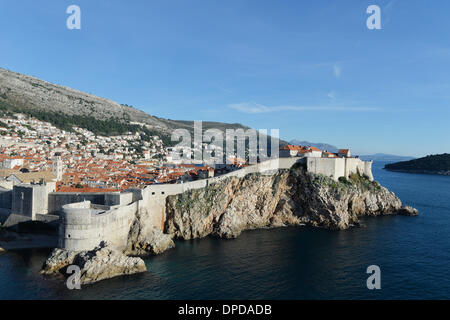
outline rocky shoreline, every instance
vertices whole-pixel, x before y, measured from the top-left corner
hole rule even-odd
[[[72,251],[55,248],[44,263],[41,273],[45,275],[60,275],[68,276],[66,271],[69,266],[74,265],[80,267],[80,285],[91,284],[102,280],[124,275],[129,275],[137,273],[146,272],[147,270],[143,257],[159,254],[175,246],[171,236],[154,227],[149,227],[144,223],[139,223],[143,217],[138,216],[130,231],[129,240],[129,247],[124,250],[118,250],[108,243],[102,242],[99,246],[92,250],[88,251]]]
[[[182,194],[168,196],[166,200],[166,216],[163,232],[149,223],[148,212],[138,213],[130,229],[127,248],[121,252],[104,243],[90,252],[71,252],[55,248],[44,265],[42,273],[47,274],[63,273],[68,265],[75,264],[81,268],[81,284],[88,284],[120,275],[146,272],[145,263],[141,258],[161,253],[175,246],[173,239],[186,240],[211,236],[223,238],[236,238],[242,231],[260,228],[306,225],[336,230],[341,230],[360,225],[359,218],[365,216],[393,215],[395,214],[413,216],[418,214],[416,209],[403,205],[400,199],[392,192],[363,176],[353,174],[347,179],[340,178],[337,182],[326,176],[308,173],[301,165],[295,165],[289,170],[279,170],[275,175],[250,174],[242,178],[232,177],[201,189],[191,190]]]

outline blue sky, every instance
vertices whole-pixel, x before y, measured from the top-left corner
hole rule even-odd
[[[0,1],[0,67],[105,97],[134,106],[156,116],[173,119],[239,122],[255,128],[279,128],[281,137],[287,140],[296,139],[330,143],[342,147],[351,147],[355,153],[371,153],[380,152],[418,156],[450,151],[450,1],[401,0],[343,1],[208,0],[120,1],[108,0],[4,1]],[[67,30],[66,25],[66,8],[73,3],[80,6],[82,14],[82,30]],[[366,26],[366,9],[371,3],[381,7],[381,30],[368,30]]]

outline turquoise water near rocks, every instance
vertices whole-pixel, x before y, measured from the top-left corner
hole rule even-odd
[[[363,220],[366,227],[340,231],[331,231],[306,227],[295,227],[245,232],[236,240],[224,240],[212,238],[190,241],[177,241],[177,248],[145,261],[150,272],[112,279],[72,291],[67,289],[62,279],[46,278],[39,274],[39,270],[49,250],[26,250],[10,253],[0,254],[0,299],[421,299],[450,299],[450,177],[389,172],[382,169],[384,163],[375,161],[373,170],[375,179],[398,195],[404,203],[419,208],[419,217],[407,217],[399,216],[367,218]],[[366,268],[370,265],[378,265],[381,269],[381,290],[368,290],[366,286]]]

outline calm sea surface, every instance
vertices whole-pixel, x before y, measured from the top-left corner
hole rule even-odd
[[[63,280],[53,278],[47,279],[39,274],[39,270],[49,250],[28,250],[0,254],[0,299],[420,299],[450,299],[450,177],[387,172],[381,169],[385,163],[376,162],[373,169],[376,180],[393,191],[407,204],[419,208],[419,217],[404,217],[400,216],[369,218],[363,220],[366,226],[345,231],[331,231],[302,227],[251,231],[245,232],[236,240],[223,240],[212,238],[190,241],[179,241],[176,248],[161,255],[146,260],[149,272],[142,274],[108,280],[74,291],[67,290]],[[366,268],[370,265],[378,265],[381,269],[381,290],[371,291],[366,288]]]

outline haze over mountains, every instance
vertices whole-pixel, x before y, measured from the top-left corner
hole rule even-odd
[[[391,162],[404,161],[414,159],[414,157],[406,156],[402,156],[389,154],[381,153],[375,153],[377,154],[369,155],[361,155],[360,158],[365,161],[371,160],[376,161],[387,161]]]
[[[302,141],[295,139],[294,139],[290,141],[290,144],[295,145],[306,146],[310,146],[318,148],[321,150],[325,150],[329,152],[335,153],[338,152],[339,148],[335,146],[329,144],[323,143],[315,143],[306,141]]]
[[[413,157],[396,155],[381,153],[378,153],[370,155],[362,155],[358,156],[365,161],[371,160],[378,161],[404,161],[414,159]],[[290,144],[294,145],[311,146],[334,153],[338,152],[339,148],[333,145],[325,143],[317,143],[306,141],[302,141],[294,139],[290,141]]]

